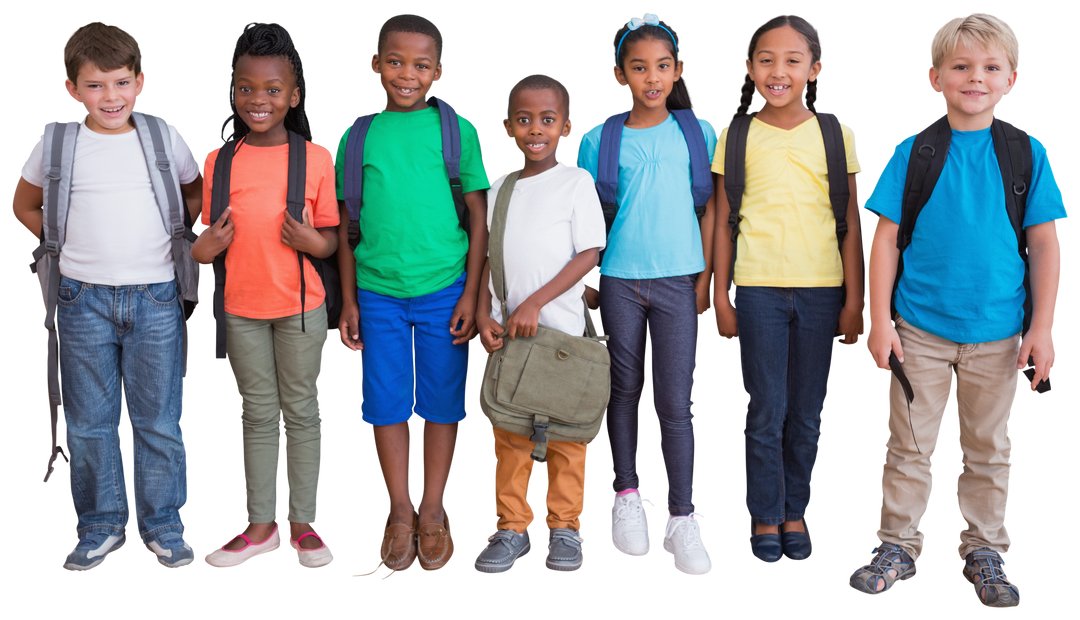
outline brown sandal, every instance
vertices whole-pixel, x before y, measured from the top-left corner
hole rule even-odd
[[[381,548],[381,555],[383,564],[396,571],[407,569],[413,562],[417,554],[416,535],[418,516],[414,511],[412,524],[395,523],[391,525],[389,516]]]
[[[448,518],[444,512],[444,524],[432,523],[421,525],[417,531],[417,553],[419,557],[421,569],[429,570],[435,570],[444,566],[453,554],[454,547],[449,528]]]

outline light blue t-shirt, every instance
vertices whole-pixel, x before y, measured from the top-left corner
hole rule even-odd
[[[650,279],[700,273],[705,267],[699,224],[695,215],[688,146],[675,116],[670,115],[659,125],[643,129],[623,128],[619,159],[617,200],[618,212],[608,237],[608,243],[601,268],[601,274],[624,279]],[[603,125],[599,125],[584,136],[579,149],[578,166],[588,171],[595,181],[598,168],[599,146]],[[716,133],[708,122],[699,119],[711,162],[716,143]]]
[[[948,156],[931,197],[917,219],[910,244],[903,253],[904,268],[896,294],[896,310],[910,325],[957,343],[992,342],[1021,333],[1025,292],[1023,288],[1024,264],[1018,253],[1017,239],[1006,211],[1003,182],[989,129],[968,132],[953,130]],[[1023,226],[1027,227],[1066,217],[1060,190],[1055,181],[1043,146],[1031,137],[1033,167]],[[909,158],[914,140],[912,136],[898,146],[865,208],[898,224],[901,218],[903,194]]]

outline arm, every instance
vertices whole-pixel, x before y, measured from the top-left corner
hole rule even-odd
[[[501,348],[503,344],[501,336],[503,330],[500,324],[491,317],[492,303],[492,296],[489,287],[481,285],[477,307],[477,325],[482,345],[489,354]],[[489,263],[485,260],[481,279],[483,283],[488,282],[490,277]]]
[[[302,215],[302,221],[298,223],[286,210],[281,235],[281,242],[285,245],[300,252],[304,252],[320,259],[327,258],[334,254],[338,245],[338,229],[333,227],[315,229],[311,224],[310,207],[305,206]]]
[[[855,344],[859,335],[863,333],[863,318],[864,300],[863,253],[855,174],[848,174],[850,196],[846,219],[848,230],[841,252],[841,256],[846,294],[845,304],[840,313],[837,330],[837,334],[844,334],[840,341],[844,344]]]
[[[1029,259],[1031,292],[1033,300],[1033,313],[1029,330],[1023,339],[1017,362],[1017,369],[1025,368],[1029,357],[1034,357],[1035,375],[1030,385],[1033,391],[1040,381],[1047,378],[1054,362],[1054,351],[1051,333],[1059,280],[1060,264],[1060,250],[1056,232],[1055,222],[1051,221],[1031,226],[1026,229]]]
[[[192,246],[191,251],[192,258],[198,262],[204,264],[212,263],[216,257],[227,249],[233,238],[235,228],[230,216],[232,207],[227,207],[215,224],[202,232]]]
[[[728,223],[730,207],[724,187],[724,175],[715,175],[715,189],[713,198],[717,206],[714,225],[712,266],[715,279],[714,290],[714,306],[719,334],[725,338],[738,337],[737,319],[734,307],[730,304],[728,280],[732,265],[733,244]]]
[[[40,237],[43,229],[43,188],[32,184],[20,176],[13,199],[13,211],[16,218],[36,237]]]
[[[882,215],[879,219],[873,242],[870,263],[869,289],[871,324],[870,334],[867,340],[867,345],[878,367],[884,369],[889,369],[889,353],[894,351],[901,364],[904,359],[901,343],[892,320],[891,311],[891,301],[897,266],[900,254],[896,242],[899,225]]]
[[[203,180],[201,175],[198,175],[192,182],[185,184],[181,184],[181,193],[187,205],[189,214],[192,222],[198,221],[202,209],[203,193]]]
[[[596,266],[599,256],[599,248],[590,248],[579,253],[550,281],[531,295],[514,310],[507,321],[507,332],[512,340],[518,335],[525,337],[535,336],[538,324],[538,315],[542,307],[567,291],[578,282]]]
[[[476,306],[487,254],[488,235],[486,214],[487,210],[486,190],[478,190],[463,194],[469,211],[470,223],[470,238],[466,261],[466,280],[464,290],[455,307],[450,323],[450,333],[455,336],[453,344],[461,344],[467,342],[477,335],[476,320]]]
[[[705,268],[697,277],[695,287],[698,315],[702,314],[710,308],[709,288],[711,283],[714,257],[713,252],[715,229],[716,210],[715,206],[716,192],[712,194],[706,204],[706,210],[700,222],[700,228],[705,264]]]
[[[337,247],[341,249],[337,254],[342,294],[342,311],[338,327],[342,343],[351,350],[363,350],[363,343],[359,328],[359,312],[357,296],[356,265],[355,258],[348,239],[349,215],[344,200],[338,200],[340,218],[337,230],[338,239]]]

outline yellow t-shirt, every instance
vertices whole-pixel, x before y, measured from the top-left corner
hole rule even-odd
[[[787,131],[753,118],[747,136],[745,179],[734,278],[735,285],[782,287],[831,287],[843,284],[843,270],[836,237],[834,217],[830,201],[826,159],[821,129],[815,117]],[[848,174],[859,172],[853,132],[842,124]],[[728,131],[726,127],[719,136],[711,168],[714,173],[724,175],[726,139]]]

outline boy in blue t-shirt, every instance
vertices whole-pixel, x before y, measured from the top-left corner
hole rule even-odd
[[[1051,333],[1060,261],[1054,221],[1066,215],[1043,145],[1031,137],[1032,165],[1024,218],[1033,305],[1029,330],[1022,336],[1025,267],[1006,208],[1002,177],[991,134],[995,105],[1015,85],[1018,50],[1015,35],[1005,23],[989,15],[977,14],[949,21],[936,35],[932,47],[931,85],[945,96],[951,141],[939,180],[916,222],[895,293],[896,317],[890,316],[890,299],[900,257],[897,243],[906,177],[914,137],[899,145],[865,208],[880,216],[870,260],[871,330],[867,344],[879,368],[888,369],[890,353],[895,353],[915,392],[909,404],[896,377],[891,386],[890,436],[883,478],[883,500],[879,546],[872,562],[853,573],[850,586],[874,595],[913,575],[924,541],[918,526],[927,504],[931,487],[930,462],[954,372],[956,376],[964,470],[958,481],[959,505],[969,527],[961,533],[960,556],[965,559],[964,573],[984,605],[999,607],[1018,605],[1019,591],[1003,573],[1001,555],[1011,544],[1004,523],[1008,484],[1010,444],[1006,428],[1017,383],[1016,371],[1032,356],[1036,365],[1031,388],[1047,377],[1055,359]]]
[[[186,456],[180,425],[183,382],[183,315],[169,230],[165,228],[150,174],[159,170],[149,165],[131,114],[144,81],[138,44],[129,34],[116,27],[94,22],[75,31],[64,48],[68,93],[87,109],[77,134],[70,176],[57,182],[71,186],[58,259],[60,275],[56,313],[63,406],[67,430],[72,494],[77,515],[79,541],[64,563],[66,570],[91,570],[126,542],[125,529],[129,513],[118,432],[122,389],[134,438],[134,483],[138,531],[143,542],[167,568],[190,564],[194,551],[185,541],[179,511],[186,501]],[[35,236],[42,236],[44,187],[57,176],[43,160],[44,136],[25,163],[13,200],[15,217]],[[193,221],[201,211],[202,182],[197,163],[175,128],[168,128],[176,179]],[[60,219],[63,208],[55,203],[50,208]]]

